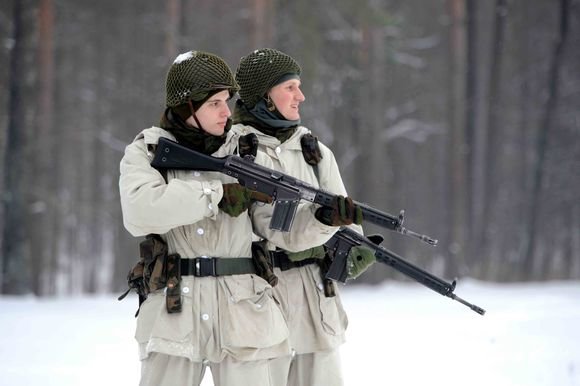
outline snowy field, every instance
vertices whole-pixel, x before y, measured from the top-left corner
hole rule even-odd
[[[517,284],[503,285],[465,281],[458,284],[455,294],[487,310],[486,316],[481,316],[462,305],[416,284],[389,283],[374,287],[345,287],[342,292],[350,321],[346,343],[341,349],[346,385],[386,385],[409,386],[413,385],[470,386],[580,386],[580,282],[556,282],[541,284]],[[133,338],[136,298],[128,298],[120,303],[112,296],[57,299],[36,299],[28,297],[0,297],[0,386],[40,385],[47,386],[137,385],[139,370],[136,348]],[[203,386],[212,385],[211,376],[207,373]]]

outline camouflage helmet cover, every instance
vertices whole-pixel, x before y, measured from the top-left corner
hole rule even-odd
[[[239,94],[241,99],[247,107],[252,108],[283,75],[290,74],[301,75],[301,67],[292,57],[277,50],[268,48],[265,48],[254,51],[240,60],[236,73],[236,80],[240,86]]]
[[[166,107],[175,107],[184,104],[189,100],[200,101],[206,98],[210,92],[217,90],[229,90],[231,95],[238,91],[239,87],[230,68],[220,57],[210,53],[199,51],[190,51],[179,55],[175,59],[168,72],[166,80]]]

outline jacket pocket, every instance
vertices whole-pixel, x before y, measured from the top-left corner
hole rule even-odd
[[[308,272],[313,278],[307,282],[312,283],[313,287],[309,293],[316,293],[315,298],[310,302],[312,307],[312,303],[314,303],[315,310],[312,310],[314,315],[319,314],[322,327],[325,332],[331,335],[339,335],[344,333],[348,324],[348,318],[341,302],[339,294],[337,289],[336,296],[331,297],[327,297],[324,292],[324,287],[323,287],[319,269],[309,269]]]
[[[232,275],[220,281],[222,289],[219,293],[222,316],[220,327],[223,346],[230,349],[237,348],[265,348],[277,345],[287,339],[289,334],[286,322],[278,305],[272,297],[271,286],[262,278],[252,275]]]
[[[193,330],[193,316],[191,311],[192,303],[191,294],[181,294],[184,305],[183,312],[171,314],[167,312],[165,294],[165,290],[159,290],[149,294],[147,300],[142,304],[137,321],[137,325],[135,337],[139,343],[145,343],[152,339],[162,339],[167,341],[183,343],[189,340]]]

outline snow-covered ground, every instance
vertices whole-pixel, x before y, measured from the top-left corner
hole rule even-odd
[[[528,386],[580,386],[580,282],[560,282],[525,284],[494,284],[471,281],[459,282],[455,294],[487,310],[486,316],[481,316],[462,305],[414,283],[392,283],[371,287],[345,287],[342,292],[350,323],[346,343],[341,349],[346,385],[357,385]],[[129,298],[120,303],[112,296],[53,299],[37,299],[29,297],[0,297],[0,386],[38,385],[49,386],[138,385],[139,364],[133,339],[136,298]],[[209,372],[202,385],[213,385]]]

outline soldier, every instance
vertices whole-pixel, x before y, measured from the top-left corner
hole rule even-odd
[[[272,358],[289,355],[288,329],[281,311],[273,299],[270,284],[257,275],[251,256],[252,227],[247,208],[255,201],[270,202],[270,198],[247,190],[228,177],[217,173],[176,170],[159,171],[150,166],[158,139],[165,137],[207,155],[222,156],[233,152],[238,142],[237,134],[231,131],[230,110],[227,103],[239,88],[230,69],[222,59],[215,55],[199,51],[191,51],[177,56],[168,72],[166,82],[166,104],[160,125],[143,130],[126,149],[120,165],[120,192],[124,226],[134,236],[149,236],[141,245],[141,264],[131,273],[144,301],[139,308],[135,338],[138,342],[141,362],[141,385],[199,385],[209,365],[216,385],[239,385],[242,378],[247,385],[275,385],[270,378],[268,361]]]
[[[332,283],[324,280],[325,252],[322,246],[340,226],[350,225],[362,233],[359,225],[363,219],[360,211],[347,196],[333,152],[317,140],[308,128],[301,126],[299,107],[305,98],[300,88],[301,68],[293,58],[279,51],[267,48],[254,51],[241,59],[236,72],[236,79],[241,88],[234,112],[234,131],[246,138],[253,133],[258,139],[257,163],[283,172],[340,196],[331,207],[319,207],[311,203],[300,204],[291,232],[287,233],[275,232],[267,228],[273,213],[270,205],[257,205],[251,208],[255,233],[266,240],[268,252],[279,280],[273,295],[280,302],[290,329],[290,343],[294,353],[292,357],[279,358],[271,362],[273,376],[288,379],[288,385],[297,386],[329,385],[338,386],[343,384],[338,347],[343,343],[347,320],[338,292]],[[369,249],[357,248],[348,258],[349,278],[357,277],[376,259]]]

